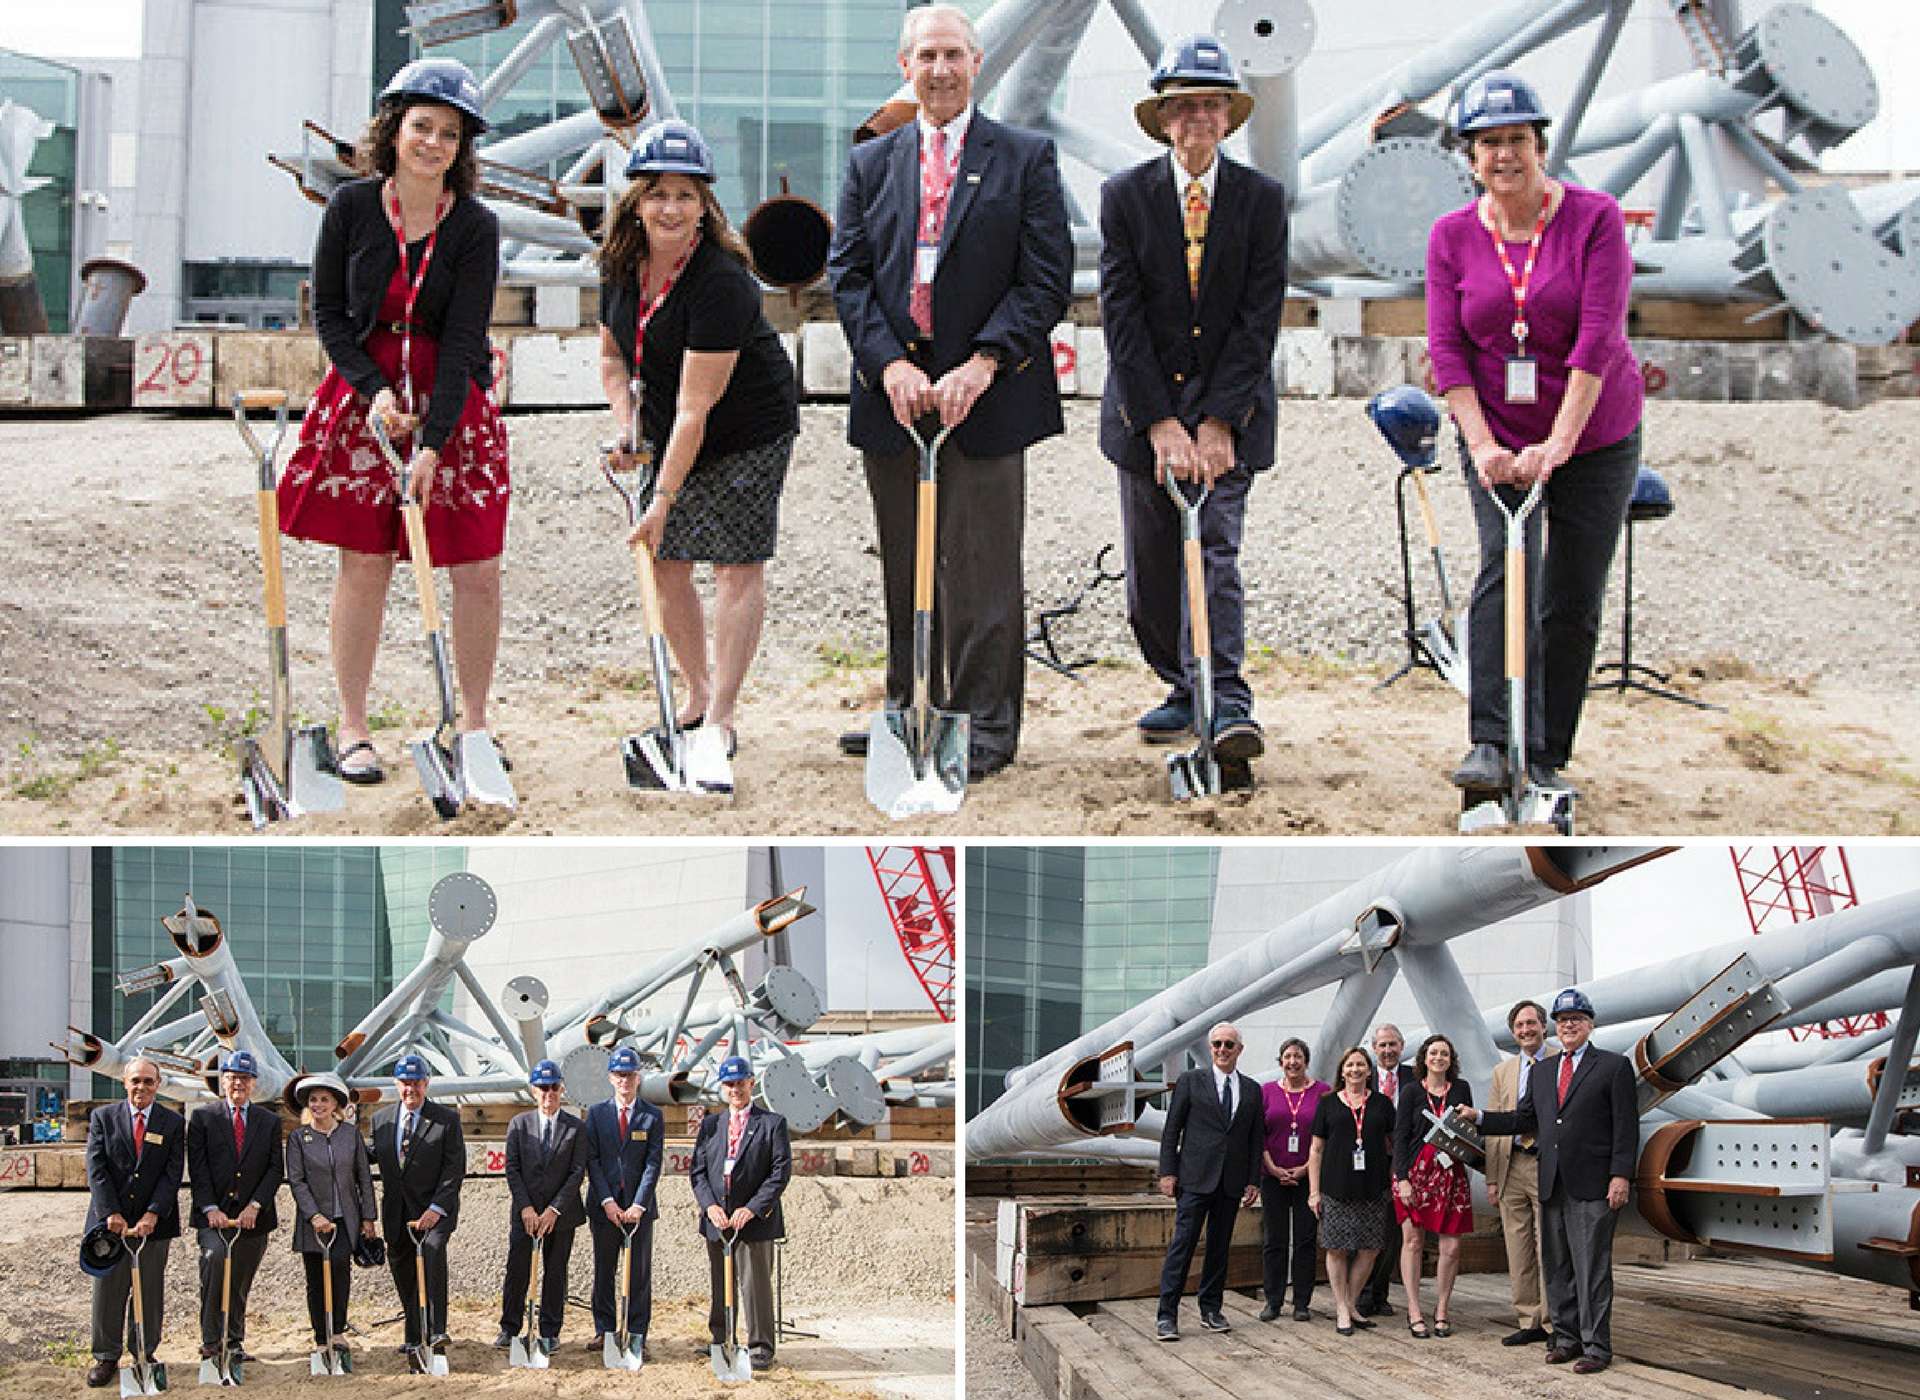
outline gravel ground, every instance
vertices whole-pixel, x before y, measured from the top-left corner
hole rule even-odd
[[[965,1349],[966,1393],[969,1400],[1044,1400],[1034,1377],[1022,1361],[1017,1347],[991,1312],[970,1302],[965,1311]]]

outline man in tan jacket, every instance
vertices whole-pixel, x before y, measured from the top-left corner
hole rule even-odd
[[[1549,1341],[1542,1300],[1540,1249],[1540,1204],[1537,1149],[1533,1137],[1489,1137],[1485,1151],[1485,1170],[1488,1198],[1501,1215],[1519,1329],[1502,1339],[1505,1346],[1518,1346]],[[1494,1111],[1514,1110],[1535,1061],[1549,1056],[1545,1047],[1546,1013],[1536,1001],[1522,1000],[1508,1012],[1509,1029],[1520,1047],[1520,1055],[1505,1059],[1494,1069],[1488,1109]]]

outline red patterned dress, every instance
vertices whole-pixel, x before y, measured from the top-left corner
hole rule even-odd
[[[286,535],[363,553],[409,555],[399,511],[399,492],[390,468],[366,425],[367,402],[330,366],[302,420],[299,444],[278,484],[279,519]],[[495,558],[503,551],[510,490],[506,434],[492,390],[470,380],[463,410],[443,449],[423,517],[434,564],[448,566]],[[404,267],[397,267],[380,306],[378,323],[364,345],[390,384],[399,385],[402,336],[392,328],[405,316],[408,288]],[[416,410],[424,420],[438,364],[439,342],[416,331],[410,341]],[[416,244],[406,263],[417,266],[421,254]]]
[[[1436,1148],[1430,1144],[1423,1144],[1405,1176],[1412,1187],[1412,1203],[1402,1201],[1397,1183],[1391,1194],[1397,1223],[1411,1221],[1424,1230],[1439,1235],[1465,1235],[1473,1230],[1471,1186],[1467,1168],[1456,1161],[1450,1166],[1441,1166]],[[1427,1102],[1437,1116],[1444,1116],[1448,1102],[1427,1092]]]

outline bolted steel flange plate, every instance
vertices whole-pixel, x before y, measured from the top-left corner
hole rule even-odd
[[[549,995],[546,986],[539,978],[524,974],[509,981],[502,996],[502,1009],[510,1019],[518,1021],[527,1020],[544,1013],[548,1009]]]
[[[812,1026],[821,1016],[823,1008],[819,992],[809,980],[795,968],[776,965],[769,970],[753,993],[753,1002],[764,1007],[783,1023],[797,1030],[804,1030]]]
[[[1338,224],[1343,243],[1371,274],[1390,281],[1417,282],[1424,279],[1428,237],[1433,221],[1472,200],[1475,188],[1465,163],[1430,140],[1400,137],[1377,141],[1355,159],[1341,180],[1336,197]]]
[[[887,1108],[880,1082],[870,1070],[853,1058],[841,1058],[830,1062],[825,1073],[825,1086],[840,1111],[849,1119],[862,1126],[870,1126],[885,1120]]]
[[[433,886],[428,898],[428,914],[431,927],[445,938],[459,942],[471,942],[482,936],[492,927],[498,913],[496,896],[485,880],[470,872],[456,872],[443,877]]]
[[[1899,340],[1920,310],[1920,259],[1898,257],[1875,237],[1844,188],[1825,187],[1784,198],[1769,215],[1761,233],[1768,271],[1784,297],[1804,320],[1838,339],[1860,345],[1887,345]]]
[[[816,1083],[803,1064],[793,1059],[781,1058],[765,1063],[757,1077],[757,1091],[763,1105],[788,1119],[790,1130],[804,1134],[818,1129],[833,1112],[835,1105],[826,1092]]]
[[[1878,86],[1867,60],[1846,33],[1823,15],[1803,4],[1784,2],[1767,11],[1757,23],[1755,37],[1766,70],[1792,105],[1829,125],[1850,131],[1873,121],[1880,107]]]
[[[1317,27],[1310,0],[1222,0],[1214,15],[1213,32],[1221,38],[1243,77],[1278,77],[1293,71],[1313,50]]]
[[[561,1063],[565,1084],[565,1097],[568,1102],[583,1104],[594,1103],[608,1094],[607,1067],[611,1051],[589,1043],[577,1046],[566,1054]]]

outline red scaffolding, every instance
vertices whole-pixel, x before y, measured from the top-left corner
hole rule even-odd
[[[1770,921],[1796,923],[1859,904],[1844,847],[1814,846],[1729,848],[1753,933],[1758,934]],[[1796,1040],[1817,1036],[1824,1039],[1848,1038],[1884,1027],[1888,1022],[1884,1011],[1795,1027],[1788,1033]],[[1838,873],[1829,873],[1829,858]]]
[[[889,918],[906,960],[942,1021],[953,1019],[955,929],[954,925],[955,855],[954,847],[883,846],[866,849]]]

